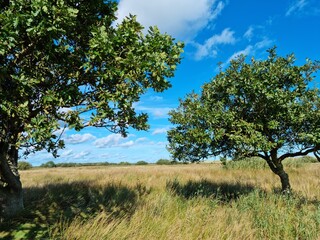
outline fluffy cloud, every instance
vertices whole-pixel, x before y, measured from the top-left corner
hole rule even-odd
[[[95,146],[99,148],[110,147],[116,146],[119,145],[119,142],[124,139],[121,135],[122,134],[111,134],[106,137],[97,139],[94,143]]]
[[[217,54],[217,48],[219,45],[228,44],[233,44],[237,41],[236,40],[234,36],[234,32],[232,31],[228,28],[226,28],[219,34],[214,35],[208,39],[206,40],[204,44],[194,43],[193,44],[197,49],[195,56],[196,60],[200,60],[206,57],[215,57]]]
[[[96,137],[91,134],[87,133],[85,134],[75,134],[68,136],[65,138],[65,142],[69,144],[76,144],[81,143],[92,140],[96,139]]]
[[[178,39],[186,41],[194,38],[198,32],[210,24],[210,22],[220,14],[225,5],[223,1],[211,0],[173,0],[175,1],[169,0],[154,1],[146,0],[120,0],[118,7],[118,22],[121,22],[122,19],[130,13],[136,15],[139,22],[146,27],[157,25],[162,32],[166,32]]]
[[[134,140],[126,141],[125,141],[127,138],[122,137],[121,134],[111,134],[106,137],[97,139],[93,144],[97,147],[100,148],[104,148],[109,147],[107,148],[117,147],[121,147],[128,148],[140,143],[141,142],[145,141],[145,138],[138,138],[137,140],[133,141]],[[131,137],[135,135],[130,135],[127,137]]]

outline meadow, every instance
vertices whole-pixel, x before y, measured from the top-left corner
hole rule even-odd
[[[20,172],[25,192],[25,210],[19,217],[1,222],[0,235],[1,239],[105,239],[245,239],[320,239],[320,163],[287,164],[286,169],[289,175],[294,194],[290,196],[285,196],[279,193],[280,181],[269,169],[261,165],[244,166],[240,164],[224,166],[220,163],[209,163],[174,165],[110,166],[75,167],[65,168],[36,168]]]

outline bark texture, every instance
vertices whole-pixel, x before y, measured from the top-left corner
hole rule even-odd
[[[22,186],[19,175],[18,170],[18,151],[15,147],[11,147],[7,144],[2,142],[0,145],[0,209],[1,217],[11,217],[16,215],[24,209],[23,201],[23,197]]]
[[[291,187],[288,174],[284,171],[283,165],[281,161],[277,157],[277,155],[276,150],[275,152],[271,152],[271,159],[266,159],[269,166],[273,173],[274,173],[279,176],[281,183],[281,189],[282,193],[287,194],[291,194]]]

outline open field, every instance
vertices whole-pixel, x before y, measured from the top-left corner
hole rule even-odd
[[[292,197],[277,194],[281,181],[268,169],[225,169],[218,163],[203,163],[201,164],[173,165],[119,166],[37,169],[22,171],[21,176],[25,191],[25,211],[21,217],[1,223],[0,239],[150,239],[305,239],[320,239],[320,163],[313,163],[298,167],[288,167],[287,171],[289,175],[294,193]]]

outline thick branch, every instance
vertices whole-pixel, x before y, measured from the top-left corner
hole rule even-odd
[[[308,155],[308,154],[319,150],[320,148],[320,146],[315,146],[315,147],[299,151],[299,152],[292,153],[288,153],[284,154],[278,158],[279,160],[280,161],[281,161],[287,158],[291,157],[304,156]]]

